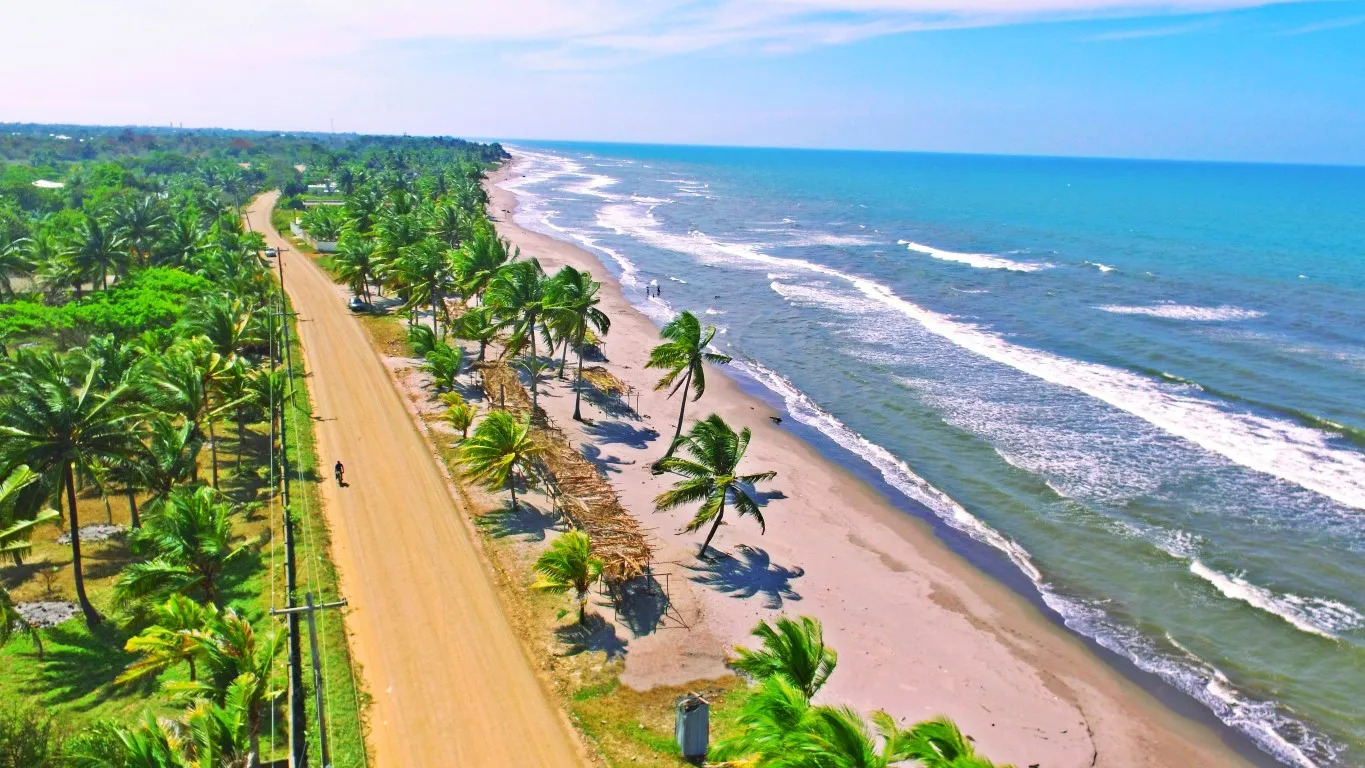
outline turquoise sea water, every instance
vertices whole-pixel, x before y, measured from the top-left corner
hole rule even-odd
[[[686,308],[722,329],[717,341],[752,387],[762,386],[830,457],[869,477],[902,507],[935,522],[947,540],[1042,600],[1066,626],[1131,661],[1149,680],[1191,699],[1287,765],[1365,766],[1365,169],[909,154],[530,143],[509,147],[524,163],[508,185],[521,197],[518,222],[597,251],[635,302],[659,322]],[[663,296],[644,297],[653,282]]]

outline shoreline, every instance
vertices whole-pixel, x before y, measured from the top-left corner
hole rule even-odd
[[[694,537],[672,535],[689,510],[655,514],[650,500],[668,481],[650,477],[645,468],[663,446],[639,424],[609,423],[633,430],[629,440],[610,439],[567,418],[573,393],[550,377],[541,400],[573,440],[595,450],[624,505],[655,531],[660,567],[672,570],[673,600],[692,629],[684,633],[654,632],[631,638],[624,682],[638,687],[710,676],[758,620],[784,613],[814,615],[825,623],[827,640],[840,652],[840,671],[821,698],[865,710],[886,709],[898,718],[917,719],[943,713],[957,720],[991,759],[1023,766],[1278,765],[1272,758],[1192,699],[1065,627],[998,552],[942,534],[948,526],[898,498],[868,473],[844,466],[820,453],[820,434],[791,418],[774,396],[742,373],[713,369],[704,398],[688,407],[690,419],[714,412],[756,433],[745,467],[779,471],[771,489],[785,492],[764,511],[770,525],[766,536],[750,520],[728,520],[713,544],[730,555],[721,568],[696,568]],[[659,328],[625,297],[618,282],[594,253],[516,224],[517,197],[498,184],[513,174],[515,159],[491,175],[486,185],[497,231],[552,271],[565,262],[589,270],[602,282],[603,308],[614,322],[606,345],[608,371],[640,390],[640,413],[661,415],[653,431],[670,435],[677,403],[650,389],[657,376],[641,368]],[[607,423],[608,418],[585,400],[586,416]],[[679,636],[684,635],[686,660],[677,659]],[[766,417],[783,415],[780,426]]]

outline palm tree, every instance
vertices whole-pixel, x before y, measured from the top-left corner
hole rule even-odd
[[[131,653],[137,653],[141,656],[114,679],[117,685],[160,675],[164,671],[181,663],[187,664],[190,682],[197,681],[197,662],[202,656],[202,633],[219,616],[215,604],[203,605],[183,595],[172,595],[167,601],[154,609],[152,617],[153,623],[127,641],[124,649]]]
[[[210,700],[240,712],[244,719],[242,730],[250,749],[249,767],[258,765],[260,756],[259,737],[265,714],[282,692],[271,688],[271,670],[284,646],[284,636],[275,632],[258,634],[250,622],[230,608],[209,621],[207,629],[195,634],[209,673],[204,679],[192,682],[171,682],[166,685],[167,690],[183,696]]]
[[[814,709],[800,689],[783,677],[773,677],[765,680],[743,700],[731,735],[716,742],[707,757],[723,765],[764,766],[772,765],[794,768],[824,768],[822,749],[811,733],[815,725]]]
[[[463,295],[481,300],[492,279],[503,266],[519,258],[519,250],[510,249],[507,242],[499,238],[493,228],[480,217],[470,236],[461,246],[455,257],[455,271],[459,279]]]
[[[229,375],[230,361],[211,347],[207,340],[197,339],[173,348],[157,362],[155,373],[148,390],[148,398],[193,424],[200,435],[207,435],[211,453],[212,486],[218,488],[218,468],[216,444],[215,422],[222,413],[237,404],[230,401],[224,403],[219,391],[223,378]]]
[[[111,270],[120,275],[127,269],[127,254],[124,250],[125,242],[122,236],[91,214],[86,214],[84,221],[75,234],[75,238],[68,251],[84,275],[92,275],[98,271],[100,278],[100,290],[106,289],[108,284],[108,275]]]
[[[57,511],[45,507],[45,497],[48,490],[39,474],[32,471],[25,465],[18,465],[0,483],[0,554],[10,554],[16,565],[22,564],[22,555],[31,548],[31,536],[37,527],[58,517]]]
[[[421,365],[421,370],[432,376],[438,389],[444,389],[448,391],[453,389],[462,364],[463,350],[457,347],[453,348],[443,342],[439,342],[427,353],[425,362]]]
[[[716,365],[729,363],[733,358],[722,354],[706,351],[716,333],[716,327],[707,325],[704,330],[696,317],[686,310],[661,329],[661,337],[667,342],[653,348],[645,367],[664,369],[668,372],[657,382],[655,389],[659,390],[672,386],[669,397],[681,390],[682,396],[675,434],[664,457],[671,457],[678,445],[687,401],[687,391],[690,387],[693,393],[692,401],[698,400],[705,392],[704,362]]]
[[[149,195],[127,197],[119,203],[114,212],[113,222],[117,231],[131,250],[134,258],[139,264],[146,264],[152,247],[156,241],[166,217],[160,210],[156,199]]]
[[[539,556],[534,565],[534,570],[541,576],[530,588],[558,594],[574,589],[579,605],[579,624],[584,623],[588,593],[591,587],[601,575],[603,565],[601,559],[592,554],[590,537],[582,531],[572,530],[557,538],[548,549]]]
[[[249,349],[261,347],[266,340],[258,336],[259,327],[252,309],[242,300],[222,295],[208,296],[195,303],[183,320],[183,328],[187,335],[206,338],[214,352],[228,361],[243,354]]]
[[[468,228],[462,210],[454,204],[446,204],[437,206],[429,223],[429,231],[449,247],[456,249],[460,247],[463,235]]]
[[[533,260],[513,262],[499,269],[488,284],[486,299],[495,311],[512,330],[512,334],[505,347],[506,354],[513,355],[519,353],[529,340],[531,357],[538,357],[536,350],[536,330],[544,310],[545,292],[544,273],[538,261]],[[532,412],[536,410],[538,388],[533,378],[532,385]]]
[[[779,616],[774,625],[762,620],[751,633],[762,641],[763,648],[756,651],[741,647],[735,649],[738,657],[731,665],[761,681],[779,675],[798,688],[809,701],[823,685],[837,666],[837,652],[824,644],[821,622],[811,617],[803,616],[796,620]]]
[[[487,346],[496,339],[501,327],[493,316],[491,307],[478,307],[467,312],[459,318],[454,330],[456,337],[463,340],[479,342],[479,354],[478,359],[481,363],[485,360]]]
[[[375,246],[372,240],[349,231],[341,237],[334,260],[339,279],[349,287],[353,295],[364,298],[367,302],[371,301],[370,283],[374,276],[375,266],[374,262]]]
[[[610,330],[610,318],[597,308],[601,300],[598,294],[601,284],[593,280],[590,273],[565,265],[553,278],[549,295],[550,312],[566,340],[565,356],[571,344],[578,352],[578,365],[575,383],[575,402],[573,419],[581,421],[580,404],[582,385],[584,343],[590,329],[595,329],[599,335],[605,335]],[[563,376],[563,361],[559,375]]]
[[[404,249],[397,261],[392,264],[390,272],[404,288],[405,300],[403,307],[411,313],[410,322],[414,319],[418,307],[429,306],[432,313],[432,331],[440,335],[439,319],[445,313],[444,298],[451,293],[455,286],[453,269],[448,251],[443,244],[433,238],[427,238]]]
[[[95,466],[114,464],[134,451],[132,444],[138,442],[128,423],[130,416],[119,409],[127,388],[120,387],[102,396],[94,391],[99,364],[90,367],[79,385],[73,387],[69,381],[48,371],[39,371],[37,375],[13,375],[8,382],[9,392],[0,399],[0,472],[7,473],[23,462],[41,474],[53,473],[64,481],[70,519],[73,575],[78,602],[89,626],[97,625],[102,619],[88,600],[83,580],[75,475],[76,471],[93,472]]]
[[[30,637],[34,643],[37,655],[41,659],[44,655],[44,648],[39,630],[28,621],[18,610],[11,596],[4,586],[0,584],[0,646],[7,644],[16,630]]]
[[[206,248],[207,232],[199,219],[188,209],[164,227],[160,238],[153,248],[156,263],[169,266],[188,267],[195,265],[201,252]]]
[[[10,296],[14,294],[12,278],[25,276],[31,274],[33,270],[33,264],[28,258],[26,250],[28,244],[26,239],[20,238],[7,243],[0,240],[0,295]]]
[[[512,509],[517,507],[515,480],[519,469],[523,474],[528,473],[532,459],[542,451],[530,437],[529,417],[519,421],[508,412],[495,410],[489,413],[471,435],[460,444],[458,463],[462,465],[471,479],[492,490],[510,488]]]
[[[461,439],[468,439],[468,429],[472,424],[477,412],[475,406],[469,403],[459,402],[450,405],[446,411],[445,418],[452,427],[461,431]]]
[[[185,594],[197,588],[201,590],[207,602],[216,604],[220,598],[218,581],[227,565],[245,550],[245,546],[235,546],[232,521],[233,510],[214,489],[207,487],[191,488],[184,487],[173,490],[169,496],[131,537],[135,551],[149,551],[153,559],[128,565],[115,582],[115,593],[121,602],[128,602],[150,596],[159,597],[175,593]]]
[[[723,518],[727,502],[731,503],[739,514],[755,517],[763,532],[765,524],[756,496],[755,484],[773,479],[776,475],[773,471],[743,475],[735,474],[751,439],[751,432],[747,427],[737,433],[716,413],[695,424],[681,444],[692,459],[667,457],[658,464],[660,471],[673,472],[683,477],[670,489],[655,498],[656,509],[662,511],[686,504],[701,502],[701,508],[683,530],[693,533],[710,521],[711,527],[697,555],[703,557]]]

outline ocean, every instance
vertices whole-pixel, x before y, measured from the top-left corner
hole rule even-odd
[[[720,329],[717,340],[744,385],[782,408],[827,456],[869,479],[903,509],[931,521],[946,541],[1046,605],[1065,626],[1127,660],[1147,679],[1193,700],[1285,765],[1365,766],[1365,168],[1349,168],[894,153],[517,142],[508,147],[522,164],[506,185],[520,196],[518,223],[597,252],[635,304],[660,323],[686,308]]]

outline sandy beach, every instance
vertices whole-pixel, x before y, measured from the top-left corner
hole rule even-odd
[[[603,283],[601,307],[613,320],[605,348],[607,370],[639,391],[638,414],[606,413],[584,400],[585,425],[572,420],[573,394],[567,384],[547,374],[540,403],[580,448],[603,468],[625,504],[655,536],[657,573],[666,574],[674,610],[657,630],[637,637],[618,627],[626,644],[624,683],[638,689],[720,676],[730,647],[744,642],[756,621],[784,614],[818,616],[840,657],[838,671],[818,698],[864,710],[883,709],[908,722],[943,713],[957,720],[990,758],[1022,767],[1249,765],[1210,727],[1176,713],[1095,655],[1086,645],[1013,590],[987,576],[937,538],[928,525],[897,510],[885,498],[769,418],[776,414],[719,370],[709,372],[706,396],[687,407],[690,419],[717,412],[733,425],[750,427],[755,435],[742,469],[778,473],[769,490],[781,492],[765,506],[766,535],[752,519],[729,519],[712,542],[719,556],[706,563],[696,558],[700,535],[677,535],[692,509],[655,514],[652,499],[671,484],[669,476],[652,476],[648,465],[662,455],[676,419],[678,403],[652,388],[659,375],[643,367],[659,328],[626,300],[619,286],[592,253],[515,225],[516,195],[497,185],[516,170],[515,162],[489,179],[490,211],[501,234],[551,272],[566,263],[590,271]],[[611,606],[600,602],[597,609],[611,616]]]

